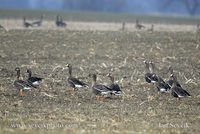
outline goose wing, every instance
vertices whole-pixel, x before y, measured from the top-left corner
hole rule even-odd
[[[110,87],[111,90],[112,88],[112,91],[121,91],[121,90],[118,84],[111,84]]]
[[[171,89],[179,96],[177,97],[180,97],[191,96],[187,91],[180,87],[177,86]]]
[[[21,88],[26,89],[31,89],[32,86],[30,86],[32,85],[27,82],[22,80],[16,80],[14,83],[15,87],[19,89]]]
[[[112,92],[112,89],[104,85],[100,84],[97,84],[92,87],[92,88],[95,92],[95,94],[99,94],[104,95],[108,94]]]
[[[81,81],[76,78],[72,77],[70,77],[69,79],[68,77],[68,82],[69,84],[74,86],[74,87],[78,86],[76,87],[82,87],[89,86],[87,84]]]
[[[145,80],[149,83],[153,82],[152,81],[152,74],[150,73],[146,73],[145,76]]]
[[[169,89],[170,89],[168,85],[168,84],[161,82],[159,83],[158,83],[157,87],[158,91],[163,92],[167,92],[168,90]]]
[[[27,81],[32,82],[32,83],[36,81],[42,81],[43,78],[37,77],[30,77],[30,79],[29,77]]]
[[[173,79],[172,81],[171,79],[167,81],[167,85],[171,88],[173,84]],[[178,81],[176,86],[179,87],[181,87],[182,89],[182,87]]]

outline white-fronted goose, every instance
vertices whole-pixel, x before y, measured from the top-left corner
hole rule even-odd
[[[88,86],[87,84],[72,76],[72,65],[71,64],[67,64],[68,70],[69,75],[67,81],[68,81],[68,85],[74,89],[72,90],[77,90],[77,88],[85,87],[89,87]]]
[[[20,78],[20,68],[16,67],[18,68],[15,68],[15,70],[17,73],[17,80],[14,81],[14,86],[19,92],[19,96],[23,97],[24,95],[25,97],[24,90],[29,90],[33,87],[26,81],[18,79]]]
[[[196,32],[199,33],[200,33],[200,24],[197,24],[197,25],[196,29],[197,27]]]
[[[118,84],[114,82],[114,76],[113,76],[109,73],[106,75],[110,78],[111,84],[110,83],[109,88],[112,90],[112,94],[118,96],[120,96],[122,92]]]
[[[105,97],[103,96],[105,95],[111,95],[112,93],[112,89],[102,84],[97,84],[96,80],[97,78],[96,74],[90,74],[89,77],[92,77],[92,86],[91,87],[93,92],[96,96],[97,101],[98,100]]]
[[[153,32],[154,30],[154,23],[153,25],[152,23],[151,28],[148,29],[149,32]]]
[[[27,27],[32,27],[33,26],[31,22],[27,22],[25,17],[23,17],[23,23],[24,27],[29,28]]]
[[[122,26],[121,30],[124,31],[126,26],[126,22],[124,20],[122,23]]]
[[[158,80],[154,80],[153,77],[153,73],[150,72],[149,63],[146,59],[144,62],[145,66],[145,73],[144,77],[146,81],[146,82],[150,83],[154,83]]]
[[[150,60],[149,64],[151,71],[151,72],[153,75],[152,80],[158,82],[158,80],[163,83],[165,83],[165,82],[159,75],[155,74],[155,64],[151,61]]]
[[[170,76],[172,75],[174,74],[173,69],[170,65],[168,69],[169,71],[170,77],[169,78],[169,79],[166,83],[168,84],[169,88],[172,88],[173,82],[173,78]],[[177,81],[176,82],[177,85],[175,86],[181,87],[180,83]]]
[[[34,88],[38,87],[43,78],[38,77],[34,76],[32,76],[32,71],[29,69],[27,69],[28,77],[27,81],[34,87],[36,87]]]
[[[0,25],[0,29],[2,29],[6,31],[8,31],[4,26]]]
[[[175,75],[173,74],[171,74],[171,77],[173,81],[172,87],[171,88],[172,92],[172,96],[176,98],[177,98],[178,102],[180,99],[180,98],[187,97],[187,96],[191,96],[186,90],[181,87],[178,87],[177,84],[177,79]]]
[[[66,27],[67,25],[63,20],[63,18],[61,16],[57,15],[56,20],[56,26],[59,27]]]
[[[41,26],[43,21],[44,15],[41,15],[39,20],[32,22],[32,26],[39,26],[37,27]]]
[[[140,24],[138,19],[136,19],[136,26],[135,24],[136,29],[142,29],[146,27],[144,26],[141,24]]]
[[[168,84],[167,84],[160,79],[158,77],[158,81],[156,82],[155,83],[156,86],[158,91],[162,93],[167,93],[168,92],[170,88],[169,88]],[[155,75],[155,74],[154,73],[154,75]],[[153,75],[153,77],[154,77],[154,76]]]

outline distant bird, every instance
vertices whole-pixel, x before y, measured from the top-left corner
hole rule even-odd
[[[2,29],[8,31],[4,26],[0,25],[0,29]]]
[[[177,98],[177,101],[181,100],[180,99],[180,98],[187,97],[187,96],[190,97],[191,96],[186,90],[181,87],[178,87],[177,84],[177,79],[175,75],[173,74],[172,73],[170,77],[172,78],[173,82],[173,84],[171,88],[172,92],[171,92],[173,97]]]
[[[173,69],[171,66],[168,68],[170,74],[170,78],[169,79],[166,83],[168,84],[169,88],[172,88],[173,82],[173,80],[171,76],[172,75],[174,74]],[[177,81],[176,82],[177,85],[175,86],[181,87],[180,83]]]
[[[136,19],[136,26],[135,24],[136,29],[142,29],[146,27],[144,26],[141,24],[140,24],[138,19]]]
[[[28,81],[30,85],[31,84],[34,88],[35,86],[35,88],[38,87],[43,78],[38,77],[34,76],[32,76],[32,71],[29,69],[27,69],[28,76],[27,83]]]
[[[0,29],[4,29],[5,28],[1,25],[0,24]]]
[[[126,22],[123,21],[122,24],[122,26],[121,30],[124,31],[125,30]]]
[[[57,15],[56,20],[56,26],[59,27],[66,27],[67,25],[63,20],[63,18],[61,16]]]
[[[41,15],[39,20],[32,22],[32,26],[41,26],[43,21],[44,15]]]
[[[18,66],[17,68],[15,68],[16,73],[17,71],[17,78],[14,82],[14,86],[19,92],[19,96],[21,97],[25,96],[24,90],[29,90],[33,87],[26,81],[22,80],[20,80],[20,69]]]
[[[114,76],[113,76],[109,73],[108,72],[107,77],[109,77],[111,81],[111,85],[110,83],[109,87],[112,91],[112,94],[118,96],[120,96],[122,92],[119,85],[116,83],[114,83]]]
[[[27,22],[25,17],[23,17],[23,23],[24,27],[29,28],[27,27],[32,27],[33,26],[31,22]]]
[[[90,74],[89,77],[92,77],[92,86],[91,87],[93,92],[96,96],[96,99],[99,100],[103,98],[104,98],[105,95],[111,95],[112,93],[112,89],[102,84],[97,84],[96,80],[97,78],[96,74]]]
[[[72,65],[71,64],[67,64],[68,70],[69,75],[67,81],[69,86],[73,88],[73,92],[74,91],[78,89],[76,88],[87,87],[89,86],[87,84],[72,76]]]
[[[199,33],[200,33],[200,24],[197,24],[197,27],[196,32]]]
[[[154,23],[153,25],[152,23],[151,28],[148,29],[149,32],[153,32],[154,30]]]

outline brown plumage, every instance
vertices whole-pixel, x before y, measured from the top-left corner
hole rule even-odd
[[[25,97],[24,90],[30,90],[32,87],[28,82],[20,79],[20,68],[16,67],[18,68],[15,68],[15,70],[17,73],[17,78],[14,82],[14,86],[18,91],[19,89],[19,96],[23,97],[24,95]]]
[[[69,86],[73,88],[75,90],[77,90],[77,88],[85,87],[89,87],[88,86],[87,84],[72,76],[72,65],[71,64],[67,64],[68,70],[69,75],[67,81]]]
[[[191,96],[186,90],[181,87],[178,87],[177,84],[177,79],[175,75],[173,74],[172,73],[170,77],[172,78],[173,82],[171,89],[172,91],[172,96],[176,98],[178,99],[176,100],[180,100],[180,98],[187,97],[187,96]]]
[[[112,89],[102,84],[97,84],[96,80],[97,78],[96,74],[91,74],[88,76],[92,78],[92,86],[91,87],[93,92],[96,96],[97,100],[99,97],[104,97],[104,95],[111,95],[112,93]]]
[[[110,78],[111,84],[110,83],[109,87],[111,90],[113,95],[117,95],[115,96],[121,95],[122,91],[121,93],[121,89],[120,86],[116,83],[114,81],[114,76],[109,73],[109,74],[106,75]]]

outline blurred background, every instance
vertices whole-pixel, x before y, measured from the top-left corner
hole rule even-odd
[[[0,8],[3,9],[21,9],[42,10],[53,10],[74,11],[84,11],[105,12],[111,12],[124,13],[145,14],[173,15],[188,16],[194,16],[196,17],[200,15],[200,0],[0,0]]]

